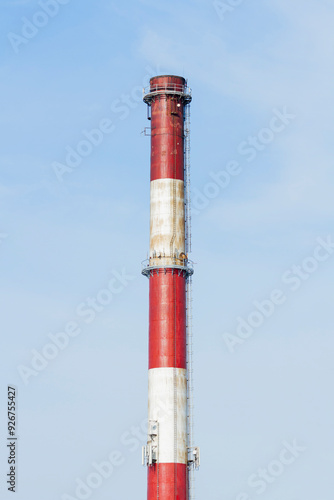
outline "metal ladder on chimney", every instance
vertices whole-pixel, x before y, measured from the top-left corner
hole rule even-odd
[[[187,436],[188,458],[194,446],[193,437],[193,349],[192,314],[192,276],[188,274],[186,286],[186,328],[187,350]],[[185,116],[184,131],[184,168],[185,190],[185,233],[186,252],[187,257],[191,251],[191,206],[190,173],[190,106],[186,105],[184,109]],[[194,467],[188,465],[189,483],[189,496],[188,500],[195,500],[195,487]]]
[[[186,304],[187,310],[186,320],[187,340],[187,434],[188,460],[194,447],[193,434],[194,434],[193,415],[194,404],[193,401],[193,343],[192,320],[192,276],[187,277],[186,292],[186,296],[187,300]],[[194,468],[192,465],[188,465],[189,483],[189,500],[194,500],[195,496],[194,481],[195,483]]]
[[[184,109],[185,122],[184,125],[184,168],[185,190],[185,232],[186,254],[189,254],[191,251],[191,212],[190,171],[190,105],[186,105]]]

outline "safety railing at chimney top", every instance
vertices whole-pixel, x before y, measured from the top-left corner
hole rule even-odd
[[[184,99],[185,103],[189,103],[192,99],[192,90],[186,85],[174,83],[167,83],[163,84],[158,82],[157,84],[153,84],[147,87],[143,88],[143,94],[144,100],[148,100],[153,97],[158,95],[169,94],[173,94],[176,96],[182,97]]]

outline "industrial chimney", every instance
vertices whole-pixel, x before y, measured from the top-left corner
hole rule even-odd
[[[199,467],[199,448],[193,446],[192,397],[192,370],[191,285],[193,270],[189,257],[191,246],[190,185],[189,165],[190,139],[189,133],[191,92],[185,79],[179,76],[165,75],[151,78],[149,88],[144,90],[143,100],[148,106],[148,118],[151,122],[150,217],[150,246],[149,257],[143,264],[142,274],[149,278],[149,356],[148,389],[148,436],[147,445],[143,447],[143,464],[148,467],[148,500],[191,500],[193,496],[193,470]]]

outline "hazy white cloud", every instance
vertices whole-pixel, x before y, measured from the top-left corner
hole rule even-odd
[[[332,189],[334,174],[332,168],[332,144],[324,139],[324,132],[333,137],[334,129],[331,116],[327,111],[333,107],[332,84],[334,73],[330,63],[334,55],[334,34],[332,28],[333,6],[325,2],[292,2],[278,0],[265,2],[266,9],[280,20],[281,26],[268,41],[256,47],[250,42],[248,49],[234,50],[224,35],[224,26],[233,20],[227,19],[220,25],[221,31],[213,30],[209,35],[203,23],[203,32],[195,36],[189,25],[185,27],[186,35],[182,42],[175,36],[167,36],[166,31],[148,31],[142,39],[141,51],[155,64],[158,60],[165,66],[181,69],[183,61],[187,61],[192,78],[200,81],[221,100],[237,99],[256,116],[268,112],[274,106],[285,105],[296,115],[296,119],[287,132],[271,145],[267,161],[270,170],[270,157],[279,156],[279,179],[267,183],[258,189],[256,198],[249,201],[232,200],[213,203],[205,216],[219,221],[222,229],[232,226],[237,230],[243,227],[267,226],[275,217],[283,223],[287,221],[306,222],[309,217],[329,217],[332,212]],[[231,15],[237,17],[246,6],[242,3]],[[252,165],[243,167],[255,171],[258,158]],[[221,217],[225,212],[232,214],[227,218]]]

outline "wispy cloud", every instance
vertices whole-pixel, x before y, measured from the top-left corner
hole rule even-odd
[[[333,6],[326,2],[292,2],[277,0],[264,2],[262,8],[278,18],[280,26],[261,46],[254,46],[251,39],[248,48],[234,48],[228,40],[225,25],[231,21],[224,21],[224,32],[218,18],[219,30],[206,31],[203,21],[203,31],[195,37],[190,24],[184,39],[172,38],[164,32],[150,30],[142,37],[141,50],[153,63],[159,59],[163,65],[180,68],[186,59],[191,78],[201,82],[223,102],[230,98],[240,102],[254,117],[261,116],[274,106],[285,102],[299,118],[283,137],[276,141],[266,159],[268,172],[275,169],[275,179],[258,186],[256,198],[248,201],[232,200],[217,200],[204,216],[220,220],[220,227],[233,226],[237,228],[259,224],[268,224],[277,218],[283,222],[294,218],[297,222],[312,216],[330,216],[332,204],[331,186],[333,182],[332,159],[332,146],[328,138],[334,134],[332,119],[327,110],[333,106],[332,83],[334,72],[329,63],[334,57],[334,36],[332,28]],[[253,8],[242,3],[232,16],[240,16],[246,8]],[[229,213],[228,219],[222,217],[222,211]],[[252,165],[252,170],[256,177],[256,166]],[[259,156],[256,162],[264,162]],[[271,158],[276,162],[273,166],[270,162]],[[277,157],[281,160],[277,166]],[[269,210],[263,211],[265,205]]]

